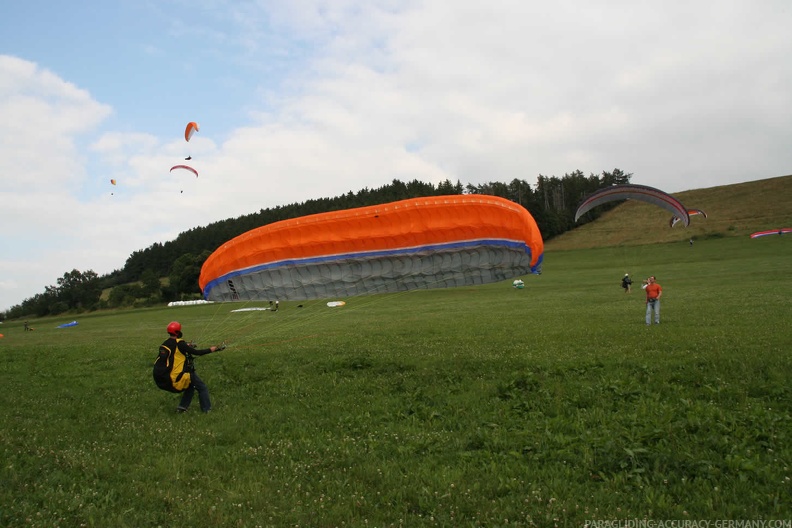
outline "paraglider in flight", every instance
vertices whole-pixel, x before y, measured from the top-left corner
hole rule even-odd
[[[788,234],[792,233],[792,228],[783,228],[779,229],[776,229],[756,232],[751,234],[750,238],[754,239],[766,236]]]
[[[115,179],[111,179],[110,182],[111,184],[115,186],[116,185],[116,181]]]
[[[454,195],[411,199],[391,203],[312,215],[277,222],[253,229],[223,244],[205,262],[200,273],[199,284],[205,299],[214,301],[281,300],[325,299],[411,290],[476,285],[511,279],[531,272],[538,273],[543,259],[543,241],[538,226],[529,212],[518,204],[499,197],[480,195]]]
[[[584,214],[595,207],[608,202],[620,200],[631,199],[647,202],[665,208],[681,219],[686,227],[690,224],[688,211],[679,200],[660,190],[652,187],[634,184],[622,184],[601,189],[586,197],[580,204],[575,215],[575,223]]]
[[[707,218],[707,214],[703,210],[697,209],[688,209],[689,216],[701,215],[705,218]],[[670,227],[674,227],[681,219],[676,216],[672,216],[669,222]]]
[[[198,172],[193,168],[187,165],[176,165],[172,167],[171,166],[170,172],[171,172],[177,169],[181,169],[186,170],[192,172],[197,178],[198,176]]]
[[[185,140],[189,142],[191,138],[195,132],[199,131],[199,127],[198,123],[194,122],[189,122],[186,127],[185,129],[185,133],[184,134]]]
[[[192,157],[190,156],[188,156],[184,158],[186,162],[187,161],[192,160]]]

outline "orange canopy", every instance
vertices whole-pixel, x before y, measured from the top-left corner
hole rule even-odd
[[[194,133],[194,132],[199,131],[199,124],[195,122],[189,122],[186,126],[184,136],[186,141],[190,142],[189,141]]]
[[[208,258],[202,267],[199,284],[206,298],[214,300],[259,299],[302,299],[392,291],[395,287],[382,281],[403,282],[396,290],[491,282],[538,270],[543,254],[543,242],[538,227],[529,212],[520,205],[505,199],[486,195],[453,195],[411,199],[386,204],[318,214],[277,222],[254,229],[225,243]],[[453,273],[461,278],[450,284],[446,278],[430,277],[435,273],[426,269],[427,260],[441,254],[471,252],[474,247],[509,252],[512,257],[476,255],[472,262],[432,264],[443,277]],[[364,261],[409,258],[411,263],[385,264],[387,277],[383,275],[381,262],[372,270],[350,270],[354,276],[330,277],[345,273],[342,263],[354,267]],[[470,279],[472,268],[488,269],[484,275]],[[340,268],[331,270],[316,268],[332,264]],[[343,285],[329,286],[331,281],[340,281]],[[415,274],[424,276],[416,282]],[[310,291],[295,291],[302,288]]]

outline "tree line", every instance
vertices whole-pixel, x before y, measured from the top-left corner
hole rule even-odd
[[[112,308],[149,306],[171,301],[201,298],[198,280],[202,264],[214,250],[228,240],[257,227],[283,220],[313,214],[385,203],[418,197],[463,194],[495,195],[519,203],[531,213],[546,241],[575,227],[574,215],[578,205],[584,197],[603,187],[629,183],[632,175],[615,168],[612,172],[586,176],[578,170],[560,177],[539,175],[535,186],[521,179],[514,179],[510,183],[492,182],[477,185],[456,183],[446,180],[436,185],[415,180],[407,183],[397,180],[376,189],[364,188],[356,193],[350,192],[334,198],[323,198],[266,209],[236,218],[223,220],[180,233],[174,240],[155,244],[131,254],[122,268],[101,277],[91,270],[82,272],[76,269],[66,272],[55,285],[11,308],[1,318],[17,318],[75,313]],[[590,221],[616,205],[611,203],[585,215],[579,223]]]

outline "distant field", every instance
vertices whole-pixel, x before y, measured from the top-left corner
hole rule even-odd
[[[689,228],[678,225],[672,229],[667,225],[672,215],[665,210],[643,202],[627,201],[592,222],[546,242],[547,251],[592,248],[624,245],[628,246],[677,242],[686,243],[691,237],[697,240],[736,236],[744,237],[756,231],[792,226],[792,175],[737,184],[682,192],[674,194],[685,206],[704,210],[709,217],[693,216]]]
[[[692,248],[680,243],[547,252],[543,275],[525,277],[525,290],[512,289],[509,282],[485,286],[346,299],[347,306],[330,309],[322,302],[282,303],[279,312],[229,312],[240,305],[207,305],[102,313],[31,321],[34,332],[23,332],[21,321],[0,324],[0,461],[0,526],[541,526],[582,526],[587,520],[789,519],[792,451],[792,333],[788,331],[792,237],[702,239]],[[227,351],[197,359],[198,370],[211,389],[214,413],[175,415],[177,397],[156,389],[151,379],[151,364],[168,322],[177,318],[202,347],[227,339]],[[645,327],[641,289],[627,296],[618,286],[625,270],[638,280],[653,273],[664,288],[662,325]],[[74,318],[80,324],[67,330],[54,327]]]

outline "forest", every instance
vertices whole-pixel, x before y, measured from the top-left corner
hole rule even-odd
[[[376,189],[364,189],[332,198],[315,199],[264,209],[254,213],[217,222],[180,233],[174,240],[155,244],[132,253],[122,268],[101,276],[92,270],[81,271],[76,269],[66,272],[54,285],[0,314],[0,319],[14,319],[109,309],[150,306],[177,300],[201,299],[198,279],[202,264],[214,250],[227,241],[252,229],[275,222],[307,215],[379,204],[418,197],[463,194],[493,195],[511,200],[525,207],[535,219],[545,241],[592,220],[618,204],[613,202],[586,214],[576,225],[574,215],[578,205],[584,197],[601,188],[630,182],[632,174],[615,169],[598,175],[586,175],[578,170],[560,177],[539,175],[534,186],[524,180],[515,179],[508,183],[492,182],[477,185],[456,183],[446,180],[436,185],[415,180],[407,183],[397,180]]]

